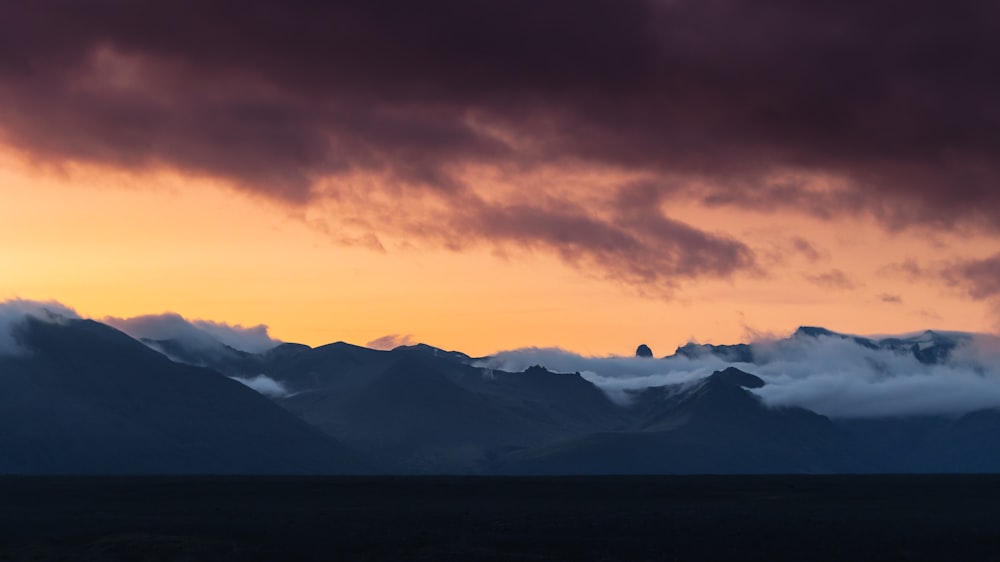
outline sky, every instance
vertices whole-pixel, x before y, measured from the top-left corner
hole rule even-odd
[[[40,0],[7,7],[0,23],[0,299],[58,300],[88,318],[121,318],[173,312],[193,320],[266,328],[270,337],[316,345],[339,340],[380,346],[419,341],[478,355],[525,346],[556,347],[584,354],[629,354],[642,342],[663,356],[687,341],[729,343],[815,324],[850,333],[895,333],[932,328],[994,333],[1000,324],[1000,64],[1000,7],[991,2],[749,2],[705,0],[552,1],[317,2],[252,0],[243,3],[86,0]]]

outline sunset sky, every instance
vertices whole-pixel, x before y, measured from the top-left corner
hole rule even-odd
[[[266,324],[274,338],[316,345],[341,340],[357,344],[423,342],[476,355],[523,346],[556,346],[587,354],[630,354],[642,342],[662,356],[688,340],[728,344],[762,334],[787,334],[802,324],[864,334],[940,329],[996,331],[1000,318],[1000,6],[990,2],[748,2],[707,0],[331,2],[252,0],[241,3],[86,0],[39,0],[6,7],[0,22],[0,299],[57,300],[95,319],[165,312],[245,326]]]

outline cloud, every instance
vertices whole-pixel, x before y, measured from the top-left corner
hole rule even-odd
[[[762,6],[727,0],[582,0],[569,9],[559,0],[540,0],[527,6],[499,0],[404,2],[250,0],[235,11],[214,3],[142,2],[43,0],[8,8],[0,24],[0,129],[5,142],[44,162],[88,162],[134,170],[170,169],[229,181],[237,188],[300,206],[329,202],[335,240],[379,241],[383,234],[457,249],[473,243],[537,249],[626,283],[666,285],[697,277],[727,276],[754,270],[753,255],[739,241],[703,231],[670,215],[671,200],[772,212],[793,209],[823,218],[862,212],[894,228],[925,226],[995,229],[1000,220],[999,114],[994,110],[1000,87],[994,54],[1000,49],[1000,7],[990,2],[909,2],[904,10],[891,1],[807,3],[784,0]],[[580,181],[603,174],[646,178],[662,205],[624,211],[617,205],[629,181]]]
[[[954,350],[948,360],[938,365],[919,362],[912,353],[869,348],[853,340],[836,337],[798,337],[754,342],[754,363],[732,363],[737,367],[761,377],[767,385],[754,391],[770,406],[799,406],[836,418],[852,418],[924,415],[955,415],[976,410],[1000,407],[1000,338],[985,335],[958,337],[965,342]],[[535,363],[560,372],[579,372],[618,402],[628,403],[628,390],[668,384],[679,384],[702,378],[730,364],[710,355],[692,359],[680,355],[653,361],[629,357],[585,357],[561,350],[531,348],[498,353],[483,365],[496,369],[519,371]],[[917,339],[920,347],[930,346],[930,339]]]
[[[793,339],[773,346],[768,356],[749,367],[769,384],[756,392],[769,404],[775,406],[800,406],[834,417],[871,417],[921,415],[952,415],[980,409],[1000,407],[1000,372],[992,362],[1000,348],[994,338],[980,336],[971,343],[959,348],[946,363],[938,365],[920,363],[912,354],[866,348],[853,341],[831,337]]]
[[[949,283],[966,291],[970,297],[979,300],[985,300],[1000,297],[1000,252],[987,258],[962,261],[954,264],[944,270],[943,275]]]
[[[815,246],[805,239],[801,237],[795,236],[790,239],[792,249],[801,254],[807,259],[812,262],[817,261],[823,257],[819,250]]]
[[[824,288],[842,290],[852,290],[858,286],[849,276],[839,269],[831,269],[829,271],[817,274],[806,275],[805,278],[810,282],[816,285]]]
[[[196,327],[208,333],[221,342],[236,349],[252,353],[259,353],[279,345],[282,341],[271,338],[268,333],[268,326],[261,324],[254,326],[243,326],[205,320],[194,320],[190,322]]]
[[[605,219],[593,216],[583,209],[568,203],[553,204],[549,207],[536,205],[480,206],[468,214],[470,223],[459,228],[494,242],[505,242],[530,248],[540,247],[558,255],[565,261],[587,271],[598,271],[603,277],[646,288],[668,290],[680,279],[704,277],[727,277],[736,272],[754,270],[756,265],[754,252],[743,243],[725,236],[708,233],[665,216],[659,209],[660,199],[656,193],[636,186],[627,186],[619,192],[612,217]]]
[[[266,375],[261,374],[253,377],[230,377],[234,380],[241,383],[263,395],[272,398],[284,398],[291,394],[287,388],[280,382]]]
[[[24,348],[18,340],[17,331],[27,316],[50,322],[59,322],[66,319],[79,319],[79,315],[72,309],[55,301],[36,301],[20,299],[12,299],[0,302],[0,356],[20,355],[31,351]]]
[[[195,320],[189,321],[174,312],[154,315],[145,315],[128,318],[105,317],[102,321],[137,339],[160,340],[176,340],[193,350],[204,351],[216,350],[223,344],[238,350],[253,353],[259,353],[278,345],[280,341],[272,339],[268,334],[268,328],[263,325],[248,327],[204,320]]]
[[[1000,276],[1000,252],[986,258],[957,261],[949,263],[941,268],[939,275],[949,285],[963,292],[973,299],[985,302],[989,308],[993,319],[994,332],[1000,333]]]
[[[391,350],[399,346],[412,345],[416,343],[411,334],[389,334],[375,339],[366,343],[365,346],[369,348],[383,350]]]
[[[878,273],[882,275],[889,275],[903,278],[908,281],[916,281],[925,280],[932,277],[936,277],[940,274],[934,268],[921,264],[914,259],[909,258],[900,262],[891,263],[879,268]]]
[[[878,299],[882,302],[890,304],[903,304],[902,296],[896,294],[882,293],[878,295]]]
[[[666,360],[654,360],[632,356],[583,356],[557,348],[524,348],[499,352],[475,364],[478,366],[511,372],[521,372],[534,365],[540,365],[554,372],[578,372],[584,378],[599,387],[618,403],[626,404],[630,401],[626,391],[670,384],[678,384],[702,378],[728,365],[724,361],[715,357],[700,358],[695,360],[679,357]]]

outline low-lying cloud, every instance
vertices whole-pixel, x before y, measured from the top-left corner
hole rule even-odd
[[[11,299],[0,303],[0,356],[7,355],[17,355],[29,352],[18,341],[17,332],[18,328],[25,320],[29,316],[46,321],[57,322],[64,319],[78,319],[79,315],[72,309],[55,301],[36,301],[20,299]]]
[[[267,325],[260,325],[248,327],[204,320],[188,320],[175,313],[154,314],[128,318],[106,317],[102,321],[124,332],[134,338],[142,340],[173,340],[193,350],[200,351],[213,351],[223,344],[237,350],[252,353],[260,353],[276,346],[282,342],[269,337]]]
[[[167,313],[129,318],[105,318],[104,322],[119,329],[135,339],[174,340],[194,351],[208,352],[217,351],[222,344],[247,352],[261,352],[281,343],[268,337],[266,326],[261,325],[248,328],[236,325],[201,320],[189,321],[177,314]],[[18,339],[17,331],[29,316],[47,322],[62,322],[68,319],[81,319],[73,309],[55,301],[36,301],[17,299],[0,302],[0,357],[30,353]],[[287,397],[290,393],[284,384],[264,374],[246,377],[229,377],[270,398]],[[155,344],[149,343],[150,347],[156,348]]]
[[[663,385],[678,384],[702,378],[728,365],[722,358],[710,357],[693,360],[682,357],[660,360],[645,358],[618,356],[597,357],[580,355],[557,348],[524,348],[492,354],[488,359],[478,362],[479,366],[511,372],[519,372],[536,365],[540,365],[553,372],[579,372],[582,377],[599,387],[617,402],[624,404],[629,402],[628,391]]]
[[[676,355],[660,360],[626,357],[587,357],[556,349],[522,349],[498,353],[488,362],[491,368],[519,371],[531,365],[540,364],[554,371],[577,372],[603,390],[614,400],[627,404],[629,390],[687,382],[706,376],[730,364],[761,377],[767,385],[752,391],[771,407],[798,406],[835,418],[853,418],[928,415],[955,415],[977,410],[1000,407],[1000,338],[986,335],[966,336],[945,361],[938,364],[922,363],[911,352],[870,348],[855,341],[838,337],[795,337],[787,339],[753,342],[754,363],[728,363],[713,355],[691,358]],[[916,342],[918,348],[926,348],[930,342]]]
[[[381,350],[391,350],[397,347],[408,345],[412,345],[417,343],[411,334],[389,334],[375,339],[366,343],[365,346],[369,348]]]
[[[269,337],[267,325],[245,326],[205,320],[188,320],[175,313],[154,314],[127,318],[107,317],[99,320],[139,340],[172,340],[192,351],[201,352],[218,350],[224,346],[250,353],[259,353],[279,345],[282,341]],[[17,339],[17,329],[27,316],[51,322],[82,318],[75,310],[57,301],[35,301],[16,298],[0,302],[0,354],[17,354],[25,351]]]
[[[291,393],[284,384],[264,374],[251,377],[230,377],[235,381],[239,382],[261,394],[270,398],[281,398],[289,396]]]

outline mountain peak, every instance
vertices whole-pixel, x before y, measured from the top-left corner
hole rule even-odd
[[[694,359],[712,355],[719,357],[728,362],[735,363],[753,363],[754,359],[753,350],[751,345],[742,343],[729,345],[700,344],[692,342],[686,344],[677,348],[674,354]]]
[[[468,363],[473,359],[468,355],[458,351],[450,351],[439,348],[423,343],[419,343],[411,345],[403,345],[392,348],[391,353],[417,353],[464,363]]]
[[[635,352],[635,357],[649,358],[653,358],[653,353],[650,347],[646,344],[640,344],[637,348]]]
[[[542,375],[552,373],[547,368],[539,364],[534,365],[530,366],[523,371],[526,374]]]
[[[859,336],[840,333],[832,331],[822,327],[808,326],[801,326],[793,333],[792,338],[800,338],[804,337],[817,338],[823,337],[836,338],[853,342],[861,346],[871,349],[879,349],[878,343],[868,338]]]
[[[815,326],[801,326],[793,333],[792,337],[806,336],[809,337],[834,336],[841,336],[841,334],[834,332],[823,327]]]
[[[715,381],[738,386],[745,388],[758,388],[762,387],[766,384],[762,379],[755,375],[745,372],[734,367],[729,367],[723,370],[717,371],[708,377],[709,381]]]

